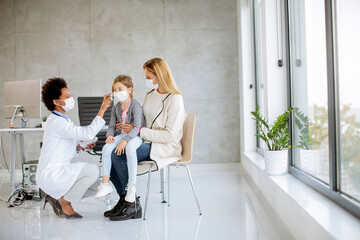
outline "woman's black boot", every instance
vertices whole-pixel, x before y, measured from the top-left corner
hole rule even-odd
[[[117,212],[109,217],[109,220],[114,221],[121,221],[130,219],[134,219],[141,218],[142,216],[142,208],[140,204],[139,197],[137,197],[135,202],[131,203],[129,202],[125,202],[125,204],[122,209],[121,209]]]
[[[125,195],[120,195],[120,198],[116,205],[110,210],[104,212],[104,216],[106,217],[110,217],[109,216],[115,213],[122,208],[125,203]]]

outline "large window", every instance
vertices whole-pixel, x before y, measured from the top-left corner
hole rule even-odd
[[[276,51],[276,41],[270,40],[280,33],[273,26],[280,13],[274,5],[284,6],[285,15],[280,17],[285,21],[286,51],[284,65],[288,71],[288,94],[289,104],[295,107],[291,120],[292,145],[297,147],[291,148],[291,162],[290,173],[339,204],[360,218],[360,79],[360,63],[359,59],[360,53],[360,0],[279,0],[275,1],[253,0],[254,40],[255,55],[256,105],[259,105],[263,115],[267,116],[275,102],[273,101],[274,95],[268,87],[275,84],[279,75],[275,75],[275,62],[278,58]],[[258,148],[265,149],[264,145],[258,140]]]
[[[290,60],[292,95],[292,104],[295,108],[292,127],[293,125],[294,142],[298,147],[292,149],[294,162],[295,167],[320,180],[326,184],[329,184],[329,152],[328,129],[328,88],[326,41],[325,9],[324,0],[289,0],[290,50]]]
[[[287,0],[287,9],[288,15],[290,70],[290,96],[292,105],[296,107],[292,120],[292,137],[293,145],[299,146],[292,149],[292,163],[291,172],[296,176],[358,216],[360,216],[360,101],[359,92],[360,82],[357,78],[360,72],[358,56],[360,56],[360,31],[358,27],[360,20],[360,0]]]
[[[359,78],[360,74],[359,60],[360,52],[360,32],[359,28],[360,16],[360,0],[337,0],[335,5],[336,9],[337,49],[337,73],[339,100],[338,106],[339,108],[339,118],[340,150],[341,162],[339,165],[341,178],[340,179],[340,188],[341,192],[355,199],[360,200],[360,98],[359,94],[360,84]]]

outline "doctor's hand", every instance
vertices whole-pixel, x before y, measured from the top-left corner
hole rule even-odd
[[[105,143],[112,143],[116,140],[115,139],[114,137],[110,135],[110,136],[107,137]]]
[[[83,149],[91,149],[95,147],[95,143],[91,143],[93,144],[88,144],[86,148]]]
[[[98,117],[99,116],[103,118],[104,113],[106,112],[107,108],[111,106],[112,101],[111,98],[111,94],[107,94],[105,95],[104,96],[103,101],[99,111],[98,113]]]
[[[95,144],[96,143],[91,143],[93,144],[88,144],[86,148],[81,147],[81,145],[79,144],[77,145],[76,150],[78,151],[83,150],[90,149],[94,148]]]
[[[125,154],[125,149],[127,142],[127,141],[123,139],[117,146],[115,149],[115,153],[118,155]]]
[[[132,130],[133,126],[133,124],[124,124],[124,126],[122,127],[126,134],[127,134]]]

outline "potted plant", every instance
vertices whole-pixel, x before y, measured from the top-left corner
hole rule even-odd
[[[322,142],[327,136],[327,128],[326,124],[327,118],[326,114],[321,114],[322,110],[315,105],[314,108],[315,116],[313,120],[310,120],[306,114],[299,110],[299,108],[294,108],[295,116],[295,123],[299,131],[299,153],[298,151],[299,161],[297,165],[300,169],[308,173],[313,174],[317,174],[317,170],[319,169],[320,153],[320,146]],[[320,113],[317,112],[320,111]]]
[[[41,125],[43,129],[44,127],[45,129],[46,125],[47,116],[43,116],[42,118],[42,122]]]
[[[288,143],[290,139],[290,133],[287,127],[288,120],[293,107],[291,107],[286,111],[283,114],[279,115],[272,125],[269,125],[268,121],[260,112],[258,105],[255,110],[251,112],[253,117],[252,119],[256,121],[257,131],[255,135],[264,141],[268,149],[266,150],[264,155],[265,159],[265,170],[267,174],[272,175],[280,175],[285,174],[288,170],[288,148],[292,148]]]

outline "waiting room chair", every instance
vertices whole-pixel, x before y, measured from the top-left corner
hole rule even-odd
[[[188,164],[192,161],[193,147],[195,128],[196,120],[196,116],[190,113],[186,113],[183,129],[183,136],[181,141],[182,149],[182,159],[172,164],[168,165],[168,206],[170,206],[170,167],[177,167],[181,166],[186,168],[192,189],[197,205],[199,213],[199,215],[203,215],[202,214],[200,206],[195,190],[194,185],[191,174]],[[151,178],[151,174],[156,164],[154,161],[151,160],[147,161],[139,162],[139,166],[148,166],[148,178],[147,187],[146,198],[145,202],[144,215],[143,219],[145,220],[149,194]],[[161,179],[161,188],[163,195],[163,203],[167,201],[164,200],[164,169],[160,169]]]
[[[90,124],[92,124],[91,123],[98,113],[101,105],[103,101],[103,97],[78,97],[78,107],[80,126],[86,126]],[[99,155],[100,157],[100,163],[101,161],[101,156],[102,148],[105,144],[106,136],[107,129],[103,129],[97,134],[98,140],[94,148],[90,150],[87,150],[88,153],[92,155]],[[106,125],[108,125],[110,121],[111,114],[111,110],[107,110],[104,115],[104,120],[106,121]]]

